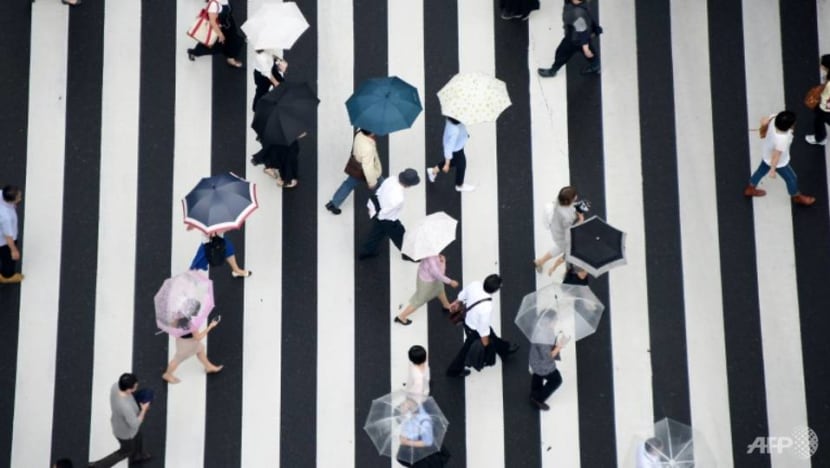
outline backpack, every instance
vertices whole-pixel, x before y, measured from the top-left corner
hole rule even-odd
[[[210,241],[204,245],[205,251],[205,255],[210,266],[220,266],[225,262],[226,254],[226,246],[224,238],[217,236],[213,236]]]

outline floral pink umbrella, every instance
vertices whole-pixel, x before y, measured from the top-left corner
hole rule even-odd
[[[197,270],[190,270],[173,277],[166,279],[154,298],[157,326],[163,331],[173,336],[179,337],[197,330],[206,322],[209,314],[214,307],[213,288],[213,283],[204,272]]]

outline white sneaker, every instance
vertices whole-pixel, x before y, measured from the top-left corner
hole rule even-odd
[[[427,168],[427,175],[429,182],[434,183],[437,177],[437,173],[432,169],[434,168]]]
[[[804,136],[807,143],[814,145],[818,145],[823,146],[826,144],[826,137],[824,140],[820,141],[816,141],[815,136],[816,135],[809,134]]]
[[[467,184],[462,184],[461,186],[457,186],[455,187],[456,191],[461,192],[467,192],[475,190],[475,186]]]

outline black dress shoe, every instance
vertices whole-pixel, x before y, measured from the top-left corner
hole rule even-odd
[[[598,65],[589,65],[582,69],[580,73],[584,75],[591,74],[600,74],[600,66]]]
[[[537,70],[539,75],[543,77],[552,77],[556,76],[557,72],[558,71],[552,68],[540,68]]]
[[[412,322],[412,320],[408,319],[401,320],[400,318],[396,316],[394,319],[394,322],[402,325],[407,326],[411,324]]]
[[[454,374],[450,373],[446,373],[448,377],[466,377],[470,375],[471,371],[468,369],[464,369],[462,372]]]
[[[337,215],[341,214],[342,210],[335,206],[330,200],[325,206],[326,209],[335,215]]]
[[[546,403],[538,401],[531,396],[530,401],[541,410],[546,411],[547,411],[551,408]]]

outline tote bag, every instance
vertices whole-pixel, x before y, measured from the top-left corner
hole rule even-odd
[[[214,45],[218,38],[210,24],[208,11],[206,6],[199,13],[195,22],[192,27],[187,30],[187,35],[208,47],[212,47]],[[216,1],[211,1],[208,6],[212,3]]]

